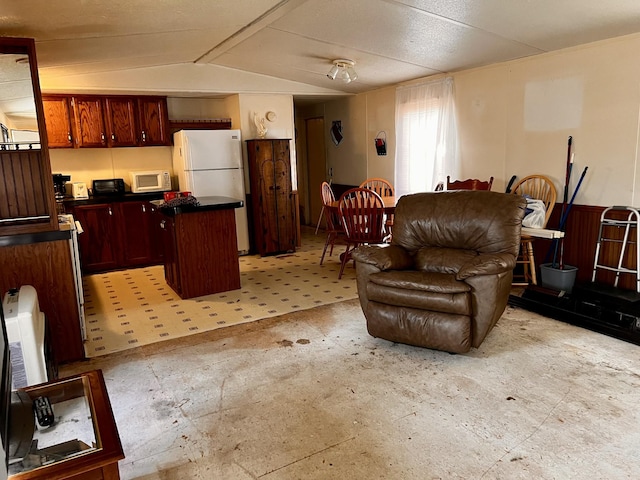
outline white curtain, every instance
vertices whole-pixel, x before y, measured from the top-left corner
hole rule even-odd
[[[458,143],[455,113],[453,78],[449,77],[416,85],[398,87],[396,93],[396,116],[395,193],[396,197],[406,194],[434,190],[438,182],[446,182],[446,175],[458,178],[460,171],[458,153]]]

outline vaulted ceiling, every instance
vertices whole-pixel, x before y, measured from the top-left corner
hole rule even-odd
[[[220,85],[217,79],[223,75],[233,79],[238,85],[255,80],[273,91],[288,91],[301,96],[357,93],[442,72],[450,72],[519,58],[640,31],[640,2],[635,0],[231,0],[0,0],[0,36],[35,37],[42,84],[60,89],[61,84],[78,89],[105,84],[114,78],[133,79],[141,71],[147,70],[155,73],[145,77],[144,90],[165,94],[194,94],[205,96],[228,94],[233,87]],[[359,79],[349,84],[327,78],[332,59],[345,58],[355,61]],[[177,84],[166,78],[176,72],[175,66],[184,67],[184,72],[202,72],[211,79],[191,87],[185,79],[193,74],[178,75]],[[132,80],[129,88],[124,79],[117,89],[134,91],[143,88]]]

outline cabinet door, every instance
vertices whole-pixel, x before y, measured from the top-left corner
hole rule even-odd
[[[43,105],[49,148],[73,148],[72,118],[69,98],[64,96],[43,96]]]
[[[117,203],[118,216],[121,232],[121,250],[123,254],[123,266],[132,266],[152,263],[151,224],[152,212],[148,202],[144,201],[128,201]]]
[[[102,102],[101,97],[78,96],[72,98],[76,139],[76,145],[81,148],[85,148],[106,147],[106,137],[104,125]]]
[[[273,140],[274,167],[275,213],[276,219],[278,251],[295,251],[295,231],[294,212],[292,190],[289,140]]]
[[[247,144],[250,171],[251,189],[256,247],[261,255],[290,251],[295,250],[295,235],[292,202],[291,177],[289,151],[289,140],[249,140]]]
[[[175,221],[173,217],[162,215],[161,225],[162,231],[162,241],[164,252],[164,263],[165,279],[167,283],[174,291],[180,295],[182,294],[182,287],[180,279],[180,273],[176,240]]]
[[[159,145],[170,145],[168,125],[168,117],[167,106],[165,97],[138,97],[138,111],[140,131],[140,145],[144,146]]]
[[[163,240],[163,234],[162,221],[164,217],[160,209],[151,203],[148,203],[151,212],[150,219],[150,231],[151,253],[151,262],[154,264],[158,264],[163,262],[164,255]]]
[[[119,266],[117,225],[114,208],[109,204],[97,204],[74,207],[73,212],[74,218],[79,221],[84,231],[78,237],[82,267],[85,273],[114,269]]]
[[[109,147],[137,146],[137,138],[136,117],[135,113],[136,109],[136,103],[134,98],[120,97],[107,97],[104,102],[105,110],[105,117],[107,137],[107,143]]]

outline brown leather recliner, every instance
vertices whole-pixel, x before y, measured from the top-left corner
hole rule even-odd
[[[358,295],[367,323],[368,332],[373,336],[397,342],[456,353],[462,353],[480,345],[503,313],[507,303],[520,242],[521,224],[527,201],[520,196],[488,191],[449,191],[407,195],[399,199],[395,212],[393,233],[391,245],[358,247],[353,253],[356,265]]]

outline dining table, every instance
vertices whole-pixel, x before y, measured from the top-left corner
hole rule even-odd
[[[388,215],[394,214],[397,201],[398,198],[394,196],[383,196],[382,199],[384,207],[384,213]],[[335,200],[328,205],[328,207],[337,214],[339,213],[339,206],[340,202],[339,200]]]

